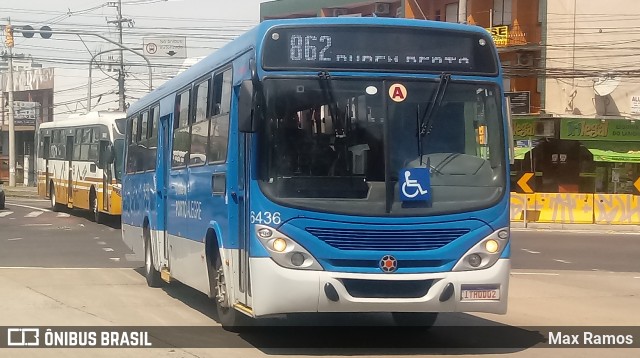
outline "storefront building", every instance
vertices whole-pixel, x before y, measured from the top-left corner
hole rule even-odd
[[[13,82],[14,98],[14,118],[16,161],[15,165],[16,171],[16,183],[30,185],[34,183],[35,177],[35,137],[36,129],[39,124],[53,119],[53,102],[54,72],[53,68],[36,68],[14,72]],[[8,74],[3,72],[0,76],[0,101],[3,105],[0,114],[0,181],[9,182],[9,128],[8,105]]]
[[[543,119],[538,117],[516,118],[514,126],[514,137],[516,141],[516,160],[512,168],[512,187],[515,192],[524,192],[517,184],[517,180],[526,172],[535,173],[535,179],[532,179],[529,186],[537,192],[554,193],[594,193],[617,194],[640,194],[633,184],[640,178],[640,121],[632,121],[625,119],[555,118]]]

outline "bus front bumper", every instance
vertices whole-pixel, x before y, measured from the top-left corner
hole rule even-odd
[[[507,309],[509,275],[511,264],[509,259],[500,259],[490,268],[474,271],[426,273],[422,274],[365,274],[287,269],[280,266],[269,258],[250,258],[250,269],[252,292],[252,306],[255,317],[275,314],[309,312],[480,312],[505,314]],[[383,292],[390,292],[384,287],[398,287],[397,281],[429,282],[430,288],[421,297],[400,298],[372,292],[371,287],[380,287]]]

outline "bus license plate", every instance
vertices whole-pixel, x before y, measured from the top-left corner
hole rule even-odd
[[[500,300],[500,291],[499,287],[483,287],[465,288],[463,287],[461,291],[461,301],[467,301],[490,300]]]

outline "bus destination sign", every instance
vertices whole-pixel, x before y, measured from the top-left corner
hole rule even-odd
[[[283,70],[328,69],[389,71],[442,72],[488,75],[494,76],[498,74],[498,67],[490,36],[479,33],[464,33],[456,31],[426,28],[422,29],[399,27],[366,27],[353,25],[334,27],[286,27],[273,29],[267,34],[263,55],[263,67],[268,70],[273,69]]]

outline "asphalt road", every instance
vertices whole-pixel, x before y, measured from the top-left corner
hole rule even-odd
[[[428,333],[402,332],[393,329],[389,314],[297,315],[287,320],[275,318],[259,322],[270,332],[232,334],[219,328],[213,303],[204,295],[177,282],[159,289],[149,288],[141,274],[141,262],[126,261],[128,250],[121,240],[117,220],[106,226],[91,222],[87,213],[80,211],[56,213],[48,211],[48,202],[29,199],[9,199],[6,211],[0,211],[0,299],[3,309],[0,315],[0,326],[143,326],[158,330],[168,348],[145,350],[47,349],[0,351],[0,356],[57,356],[82,357],[87,356],[116,357],[259,357],[276,355],[331,356],[370,356],[443,354],[480,356],[490,354],[505,354],[529,357],[562,355],[568,357],[637,356],[637,351],[581,350],[527,349],[544,339],[538,333],[527,331],[528,326],[637,326],[640,315],[640,269],[636,255],[640,250],[640,235],[581,232],[550,232],[514,230],[512,234],[513,269],[509,291],[509,310],[507,315],[453,313],[440,315],[433,330]],[[285,331],[271,328],[291,325],[342,325],[383,326],[376,331],[358,329],[316,332],[294,328]],[[484,344],[500,346],[504,340],[510,341],[524,339],[524,346],[519,348],[476,348]],[[476,347],[471,349],[459,348],[430,349],[416,348],[409,350],[401,348],[425,346],[425,342],[448,347]],[[268,346],[285,341],[297,343],[298,349],[273,349]],[[370,349],[358,350],[344,348],[330,349],[325,347],[351,346],[355,343]],[[472,327],[495,327],[481,332]],[[184,344],[184,338],[193,340],[187,348]],[[217,349],[199,349],[201,344]],[[191,332],[189,327],[198,327],[199,331]]]
[[[88,213],[84,211],[72,210],[61,212],[53,212],[49,210],[49,202],[43,200],[11,198],[7,200],[6,209],[0,212],[0,267],[90,268],[140,267],[141,262],[128,262],[124,256],[130,252],[121,239],[119,221],[115,217],[106,225],[97,224],[91,221]]]
[[[95,268],[141,267],[141,262],[128,262],[125,256],[131,253],[121,240],[119,223],[115,217],[108,225],[100,225],[91,221],[87,212],[78,210],[56,213],[49,211],[49,203],[43,200],[14,198],[8,200],[6,210],[0,212],[0,267],[41,267],[64,268],[88,267]],[[619,272],[640,272],[640,234],[591,232],[519,230],[515,228],[512,232],[512,265],[514,269],[535,270],[573,270]]]
[[[512,268],[517,269],[550,270],[571,270],[617,272],[640,272],[640,234],[578,231],[528,231],[512,230]]]

